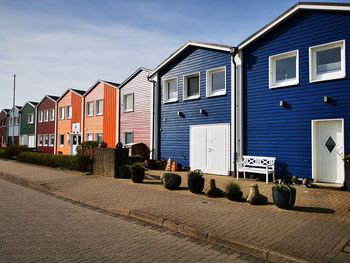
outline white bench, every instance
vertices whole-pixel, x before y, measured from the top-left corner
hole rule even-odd
[[[276,158],[274,157],[270,157],[250,156],[243,156],[243,160],[240,164],[238,168],[238,172],[243,172],[244,176],[245,179],[246,177],[246,172],[262,174],[266,174],[266,183],[270,182],[269,181],[269,176],[271,173],[273,177],[273,181],[275,181],[275,162]],[[239,176],[237,172],[237,180]]]

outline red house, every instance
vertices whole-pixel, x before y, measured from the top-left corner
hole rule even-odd
[[[7,147],[7,122],[8,114],[10,110],[8,109],[3,109],[0,113],[0,148],[3,147]]]
[[[60,98],[56,96],[46,95],[38,105],[36,114],[37,130],[36,128],[37,141],[36,139],[37,150],[41,152],[54,154],[55,152],[56,138],[55,133],[56,135],[56,116],[57,100]]]

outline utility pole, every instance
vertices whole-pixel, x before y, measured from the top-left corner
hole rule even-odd
[[[13,94],[13,103],[12,118],[12,128],[13,132],[12,137],[12,146],[14,145],[14,141],[15,125],[14,119],[15,111],[15,96],[16,80],[16,74],[14,74],[14,79]]]

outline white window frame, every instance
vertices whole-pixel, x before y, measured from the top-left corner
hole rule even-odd
[[[19,124],[19,118],[17,115],[15,118],[15,126],[18,126]]]
[[[64,120],[65,118],[65,107],[63,106],[64,107],[59,107],[59,116],[60,120]]]
[[[54,134],[49,134],[49,146],[52,147],[54,146],[55,139]],[[53,138],[53,143],[51,143],[51,139]]]
[[[49,111],[50,110],[46,109],[44,111],[44,122],[48,122],[49,118]]]
[[[222,66],[222,67],[215,68],[207,70],[206,73],[206,96],[209,97],[219,96],[226,95],[226,66]],[[224,90],[218,91],[212,91],[212,75],[213,73],[222,72],[220,71],[224,71]]]
[[[43,111],[39,111],[38,118],[38,122],[41,123],[43,122]]]
[[[135,96],[134,98],[134,93],[130,93],[123,95],[124,108],[124,112],[133,112],[134,110],[134,102]],[[126,107],[126,103],[127,99],[128,96],[132,96],[133,100],[132,98],[132,109],[128,109],[127,111]]]
[[[99,135],[101,135],[102,139],[102,141],[98,143],[102,143],[104,141],[103,138],[103,133],[96,133],[95,136],[97,142],[98,140]]]
[[[86,136],[86,141],[90,141],[94,141],[94,134],[92,133],[87,133]],[[89,138],[91,135],[91,140]]]
[[[49,135],[48,134],[44,134],[43,139],[43,145],[47,147],[47,145],[48,147],[50,142],[49,139]],[[47,139],[47,144],[46,141],[46,137]]]
[[[72,105],[68,105],[70,106],[66,106],[66,115],[67,119],[72,119]]]
[[[341,41],[337,41],[319,45],[309,47],[309,79],[310,83],[315,82],[324,81],[328,80],[341,79],[346,77],[346,59],[345,44],[345,40],[339,40]],[[341,49],[341,70],[336,72],[332,72],[320,74],[317,74],[316,53],[319,51],[323,51],[329,49],[337,48],[338,47],[342,48]]]
[[[34,113],[28,113],[28,124],[33,124],[34,122]]]
[[[89,118],[90,117],[94,116],[94,101],[89,101],[88,103],[87,101],[86,110],[87,108],[86,112],[86,114]],[[89,105],[91,105],[92,103],[92,112],[89,112]]]
[[[125,132],[124,133],[124,145],[129,145],[134,143],[134,132],[132,131],[127,131]],[[126,136],[127,134],[131,134],[132,136],[132,142],[127,144],[126,141]]]
[[[102,99],[98,100],[96,100],[96,115],[99,116],[103,115],[104,111],[104,100]],[[99,103],[101,103],[101,101],[103,105],[102,106],[102,112],[99,112]]]
[[[38,136],[38,146],[43,146],[43,136],[44,135],[40,134]]]
[[[176,77],[172,77],[170,78],[164,79],[163,84],[163,103],[167,103],[176,102],[178,101],[178,89],[179,91],[178,84],[178,78]],[[175,79],[176,82],[177,94],[176,98],[171,99],[167,99],[169,94],[168,86],[167,84]]]
[[[60,147],[64,147],[64,141],[65,138],[64,137],[65,137],[64,134],[59,134],[58,137],[58,143]],[[62,141],[61,140],[61,136],[63,136],[63,139]],[[62,143],[60,142],[63,142],[63,143]]]
[[[271,89],[275,88],[291,86],[300,84],[299,83],[299,50],[292,50],[294,51],[290,51],[274,55],[269,57],[269,88]],[[293,79],[285,80],[277,82],[276,81],[276,61],[280,59],[290,58],[292,57],[296,57],[296,77]]]
[[[191,100],[199,99],[201,94],[201,84],[200,86],[201,81],[200,72],[194,72],[196,73],[187,74],[183,76],[183,99],[184,101]],[[198,76],[199,86],[199,93],[198,95],[190,96],[187,95],[187,78],[194,77],[194,76]]]
[[[50,116],[49,117],[50,121],[54,121],[55,119],[55,109],[53,108],[51,108],[49,112],[51,112],[49,114]]]

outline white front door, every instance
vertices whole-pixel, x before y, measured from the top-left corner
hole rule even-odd
[[[313,147],[312,151],[313,167],[313,177],[316,182],[337,183],[344,183],[345,176],[344,175],[344,161],[342,160],[342,156],[344,153],[344,144],[343,119],[338,119],[336,120],[317,120],[312,122],[313,127]]]
[[[31,148],[35,148],[35,135],[29,135],[28,138],[28,146]]]
[[[217,124],[213,125],[196,125],[190,127],[190,164],[191,170],[197,169],[201,169],[203,172],[215,174],[229,174],[230,169],[229,164],[229,128],[229,124]]]
[[[71,137],[71,155],[75,155],[76,154],[76,150],[77,146],[81,143],[81,135],[79,134],[72,134]]]

